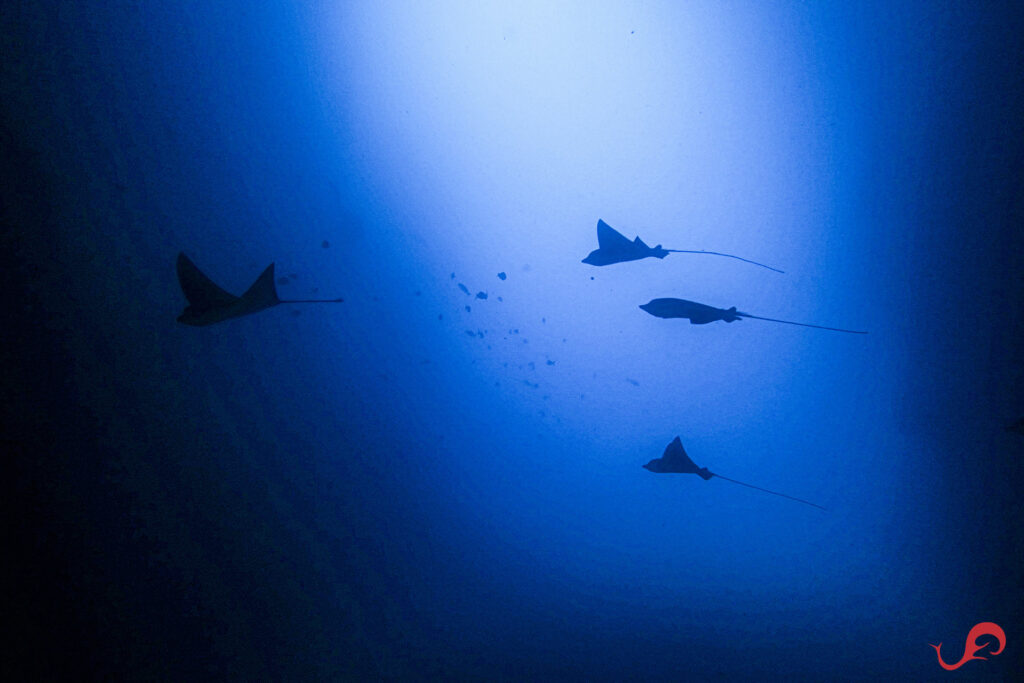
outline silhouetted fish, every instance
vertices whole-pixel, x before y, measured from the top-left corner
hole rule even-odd
[[[656,473],[689,473],[696,474],[705,480],[716,477],[751,488],[799,502],[824,510],[826,509],[814,503],[785,494],[769,490],[734,480],[711,472],[706,468],[698,467],[687,454],[678,435],[665,449],[661,458],[654,459],[642,466],[647,470]]]
[[[855,331],[763,317],[737,311],[735,306],[726,309],[722,309],[686,300],[671,298],[658,298],[638,307],[654,316],[662,318],[685,318],[690,320],[691,324],[705,324],[720,320],[730,323],[745,318],[757,319],[820,329],[857,334],[868,334],[864,331]]]
[[[177,320],[181,323],[194,326],[204,326],[257,312],[281,304],[310,303],[328,303],[343,302],[342,298],[327,300],[282,300],[278,297],[274,282],[274,263],[270,264],[248,290],[240,297],[232,295],[221,288],[200,271],[184,253],[179,253],[176,266],[180,286],[189,303]]]
[[[716,255],[732,258],[756,265],[780,273],[785,272],[775,268],[743,258],[725,253],[701,250],[688,250],[664,249],[660,244],[652,248],[645,244],[638,236],[631,241],[602,220],[598,220],[597,231],[599,248],[591,252],[582,262],[596,266],[604,266],[622,262],[637,260],[652,257],[662,259],[670,253],[686,253]]]

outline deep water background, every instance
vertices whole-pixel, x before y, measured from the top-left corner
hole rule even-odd
[[[18,677],[292,680],[368,677],[488,679],[1010,679],[1022,664],[1022,436],[1003,429],[1024,414],[1024,22],[1012,3],[519,3],[6,3],[0,13],[4,332],[3,436],[10,475],[7,620],[17,628],[3,666]],[[344,305],[281,307],[207,328],[184,327],[173,259],[182,250],[219,284],[238,294],[273,260],[284,298],[344,296]],[[653,245],[734,253],[787,270],[785,276],[725,258],[681,254],[598,269],[584,265],[598,218]],[[668,295],[772,317],[871,331],[859,337],[757,321],[701,326],[649,317],[636,306]],[[696,462],[721,474],[824,504],[827,513],[714,479],[652,474],[640,468],[678,434]],[[958,659],[969,628],[993,620],[1007,631],[1006,652],[947,675],[927,644],[942,642],[946,661]]]

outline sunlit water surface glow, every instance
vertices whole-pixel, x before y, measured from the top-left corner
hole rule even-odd
[[[846,84],[824,83],[813,24],[796,8],[658,3],[538,3],[372,4],[319,17],[319,65],[337,127],[339,164],[354,164],[376,194],[364,208],[382,213],[372,238],[389,259],[377,284],[404,309],[390,332],[433,362],[416,385],[405,384],[434,416],[428,428],[438,446],[414,457],[430,459],[437,524],[458,524],[462,533],[437,530],[473,584],[463,597],[425,576],[412,582],[432,611],[465,639],[489,642],[518,634],[510,649],[543,650],[527,633],[575,640],[574,629],[598,641],[659,639],[674,648],[727,633],[733,644],[779,629],[806,644],[835,638],[814,626],[828,619],[865,628],[876,615],[906,606],[906,582],[920,582],[927,556],[907,551],[905,534],[931,510],[924,489],[907,488],[919,444],[898,431],[889,410],[901,375],[884,311],[870,305],[885,284],[870,259],[871,232],[850,215],[865,183],[864,154],[849,147],[872,139],[834,100]],[[636,307],[657,296],[676,296],[773,317],[872,330],[859,337],[752,321],[696,327],[649,317]],[[781,267],[787,275],[712,256],[679,255],[598,269],[578,263],[596,245],[595,224],[599,216],[624,233],[670,248],[719,250]],[[652,475],[639,468],[678,433],[696,462],[722,474],[818,501],[828,514],[716,480]],[[411,296],[412,280],[430,289],[421,308]],[[458,282],[490,296],[483,302],[462,294]],[[901,566],[899,581],[879,581],[895,562]]]

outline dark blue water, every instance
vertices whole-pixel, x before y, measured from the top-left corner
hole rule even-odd
[[[1010,4],[863,3],[844,8],[802,3],[523,3],[146,3],[27,3],[3,12],[4,278],[8,309],[4,444],[13,455],[15,566],[16,671],[29,675],[173,679],[777,680],[1010,678],[1021,669],[1022,435],[1004,429],[1024,414],[1024,71],[1024,21]],[[273,261],[282,299],[345,297],[342,304],[282,306],[201,329],[175,323],[185,303],[173,267],[180,250],[226,290],[240,294]],[[599,268],[579,263],[595,247],[597,219],[653,246],[726,252],[786,270],[785,275],[717,256],[680,254]],[[864,331],[859,336],[751,320],[699,326],[648,316],[638,305],[671,296],[775,318]],[[717,479],[644,471],[677,434],[696,463],[727,477],[815,502],[826,512]],[[1006,651],[949,674],[938,667],[933,642],[948,663],[960,659],[969,628],[987,620],[1005,628]]]

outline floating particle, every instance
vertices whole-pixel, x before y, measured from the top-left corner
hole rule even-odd
[[[471,308],[468,304],[467,306],[466,304],[465,309],[467,312],[471,312]]]
[[[639,382],[635,380],[630,378],[626,378],[626,381],[635,386],[640,386]]]
[[[519,330],[520,329],[516,328],[512,330],[513,335],[514,334],[519,334]]]
[[[489,297],[488,296],[486,292],[481,291],[476,294],[476,298],[479,299],[485,300]]]
[[[542,324],[546,324],[546,318],[542,318]]]
[[[506,280],[507,276],[505,272],[499,272],[497,276],[502,281]]]
[[[591,282],[592,281],[595,279],[592,275],[590,278]]]
[[[503,297],[499,296],[498,295],[497,299],[499,302],[503,302]]]
[[[555,361],[549,359],[549,360],[545,361],[548,366],[552,366],[555,365]]]
[[[450,279],[455,279],[456,276],[454,272],[453,271],[450,275]]]
[[[477,333],[478,337],[482,339],[484,338],[484,334],[482,331],[478,330]]]
[[[475,337],[476,335],[474,331],[470,330],[466,329],[468,330],[465,330],[465,334],[471,337]]]
[[[457,286],[462,291],[467,295],[471,294],[470,293],[468,289],[464,284],[460,282]]]
[[[327,240],[323,240],[321,246],[325,249],[329,248],[330,245],[328,241]]]

